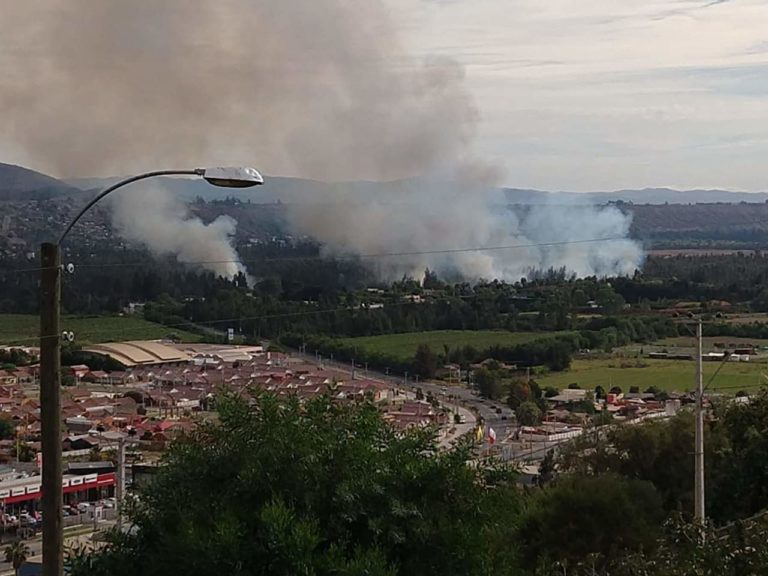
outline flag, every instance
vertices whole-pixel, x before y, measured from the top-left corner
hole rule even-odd
[[[494,444],[496,440],[496,433],[494,429],[489,427],[488,432],[488,441],[490,445],[494,445]]]

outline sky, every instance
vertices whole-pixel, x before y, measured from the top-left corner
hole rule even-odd
[[[471,154],[504,186],[548,190],[595,191],[657,187],[768,191],[764,158],[768,152],[768,0],[366,0],[358,5],[347,0],[169,0],[126,5],[95,0],[9,0],[0,13],[0,158],[62,176],[98,176],[133,173],[149,162],[191,160],[211,148],[224,158],[257,157],[273,174],[332,179],[394,179],[388,167],[447,165],[468,142]],[[249,10],[262,27],[256,30],[241,15]],[[130,108],[133,122],[116,122]],[[227,82],[209,82],[212,75],[226,75]],[[153,148],[143,145],[149,132],[155,140]]]
[[[388,0],[413,56],[442,55],[454,58],[465,67],[467,87],[474,96],[481,117],[476,144],[479,155],[503,168],[503,182],[511,187],[583,191],[670,186],[674,188],[719,188],[750,191],[768,191],[768,43],[768,2],[762,0],[439,0]]]

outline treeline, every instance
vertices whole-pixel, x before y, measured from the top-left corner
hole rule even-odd
[[[758,307],[758,311],[768,310],[768,294],[765,289],[768,284],[768,253],[759,250],[754,252],[740,252],[731,254],[703,256],[699,255],[679,255],[670,257],[654,256],[648,258],[644,264],[642,273],[630,278],[616,278],[611,282],[614,287],[629,303],[659,303],[686,300],[700,301],[719,300],[735,303],[751,302],[764,295]]]
[[[677,327],[669,318],[645,317],[604,317],[589,319],[581,330],[558,335],[542,333],[541,337],[526,343],[507,346],[495,345],[484,348],[469,346],[445,347],[439,350],[433,349],[427,344],[413,358],[407,359],[359,347],[347,341],[321,334],[286,333],[280,336],[280,342],[289,347],[323,355],[348,362],[355,361],[383,371],[388,370],[398,373],[409,372],[425,378],[433,377],[436,372],[427,366],[441,366],[448,363],[458,364],[465,369],[471,364],[490,359],[523,367],[544,366],[553,371],[561,371],[569,368],[574,353],[586,349],[597,349],[608,351],[631,342],[652,342],[658,339],[678,335]]]
[[[405,359],[395,356],[359,347],[341,340],[320,335],[306,336],[292,333],[281,336],[280,343],[293,348],[306,350],[309,354],[316,352],[327,358],[332,357],[338,360],[349,362],[355,361],[359,365],[367,364],[371,368],[401,374],[407,372],[425,378],[434,377],[438,368],[448,363],[460,364],[465,369],[471,364],[489,358],[508,363],[518,363],[523,366],[545,365],[552,370],[559,371],[569,367],[573,352],[578,349],[580,337],[577,333],[567,335],[545,336],[526,343],[512,346],[495,346],[479,349],[469,345],[435,351],[427,344],[420,346],[413,358]]]

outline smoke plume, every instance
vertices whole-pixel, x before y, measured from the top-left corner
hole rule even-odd
[[[133,190],[130,194],[116,195],[112,198],[113,227],[127,240],[144,244],[158,256],[175,255],[180,262],[197,263],[221,276],[231,278],[244,270],[230,241],[235,234],[236,222],[228,216],[220,216],[208,224],[190,214],[186,205],[174,198],[172,194],[160,187],[145,186],[138,190]]]
[[[404,46],[384,0],[176,0],[123,2],[99,0],[6,0],[0,9],[0,125],[5,145],[25,154],[31,166],[62,176],[129,174],[149,169],[242,164],[255,166],[268,174],[294,175],[327,181],[412,179],[404,194],[353,201],[330,192],[324,199],[306,198],[292,206],[290,221],[297,232],[313,235],[327,246],[328,253],[418,252],[511,244],[518,245],[626,234],[629,221],[617,211],[544,211],[519,220],[487,191],[496,181],[491,170],[473,157],[472,147],[478,116],[459,64],[441,57],[418,61]],[[382,276],[421,272],[425,266],[469,277],[513,278],[529,268],[563,265],[581,274],[625,272],[639,264],[639,249],[627,241],[485,252],[450,252],[376,260]],[[164,223],[165,231],[152,233],[135,211],[118,201],[116,219],[124,236],[143,240],[159,252],[187,250],[175,237],[218,239],[216,250],[226,251],[230,223],[218,223],[207,229],[182,216]],[[436,185],[416,176],[453,184]]]

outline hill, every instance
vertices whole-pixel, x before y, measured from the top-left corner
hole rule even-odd
[[[64,182],[39,172],[15,165],[0,163],[0,201],[11,201],[42,200],[63,194],[77,192],[77,189]]]
[[[681,245],[685,244],[693,246],[703,242],[710,246],[757,248],[764,247],[768,240],[768,203],[743,203],[731,204],[711,203],[713,204],[675,205],[624,205],[621,209],[632,214],[633,220],[630,233],[636,238],[652,241],[657,244]]]
[[[504,193],[507,200],[513,204],[533,205],[544,204],[563,204],[574,205],[620,203],[663,205],[667,204],[684,205],[703,203],[762,203],[768,201],[768,193],[762,192],[735,192],[724,190],[677,190],[665,188],[631,189],[607,192],[588,192],[582,193],[557,191],[553,192],[525,189],[505,188]]]

